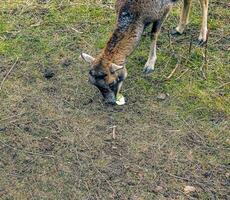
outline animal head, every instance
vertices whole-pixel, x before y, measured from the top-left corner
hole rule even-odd
[[[117,103],[116,102],[116,96],[119,91],[121,87],[123,82],[127,76],[127,71],[125,67],[117,65],[109,61],[105,61],[107,60],[102,58],[97,59],[87,54],[83,53],[82,53],[80,57],[86,62],[89,63],[90,67],[89,74],[89,81],[90,83],[98,88],[103,96],[106,103],[113,104]]]

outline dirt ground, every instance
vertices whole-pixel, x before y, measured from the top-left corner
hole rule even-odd
[[[105,105],[98,91],[88,83],[88,66],[77,58],[82,51],[95,56],[104,46],[114,26],[115,18],[114,1],[96,0],[1,0],[0,5],[0,186],[0,199],[53,199],[106,200],[110,199],[125,200],[179,199],[224,200],[229,199],[230,173],[229,169],[230,159],[230,83],[230,5],[228,0],[219,1],[211,0],[210,6],[209,23],[210,34],[207,48],[196,45],[200,23],[200,9],[198,1],[194,1],[190,23],[183,36],[173,37],[168,33],[177,25],[181,5],[180,1],[164,25],[158,44],[158,58],[155,72],[150,76],[146,77],[141,74],[148,55],[150,40],[148,36],[143,37],[140,45],[128,60],[128,77],[124,84],[122,92],[127,99],[126,106],[111,106]],[[179,66],[170,80],[164,81],[179,62]],[[205,50],[208,62],[206,66],[204,59]]]

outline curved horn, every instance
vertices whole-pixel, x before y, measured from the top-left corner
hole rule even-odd
[[[81,53],[81,56],[80,54],[79,58],[84,60],[85,61],[89,63],[92,63],[95,59],[95,58],[87,54],[83,53]]]
[[[120,66],[113,63],[111,65],[111,71],[114,72],[115,72],[124,68],[124,66]]]

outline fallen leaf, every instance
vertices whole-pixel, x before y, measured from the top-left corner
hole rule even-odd
[[[197,191],[196,190],[196,188],[192,186],[185,186],[184,191],[185,194],[189,194],[189,193]]]

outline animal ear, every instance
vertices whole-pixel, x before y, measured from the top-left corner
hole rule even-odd
[[[120,66],[113,63],[110,65],[111,69],[112,74],[113,73],[124,68],[124,66]]]
[[[95,59],[95,58],[87,54],[83,53],[81,53],[81,56],[80,54],[79,58],[84,60],[85,61],[89,63],[92,63]]]

